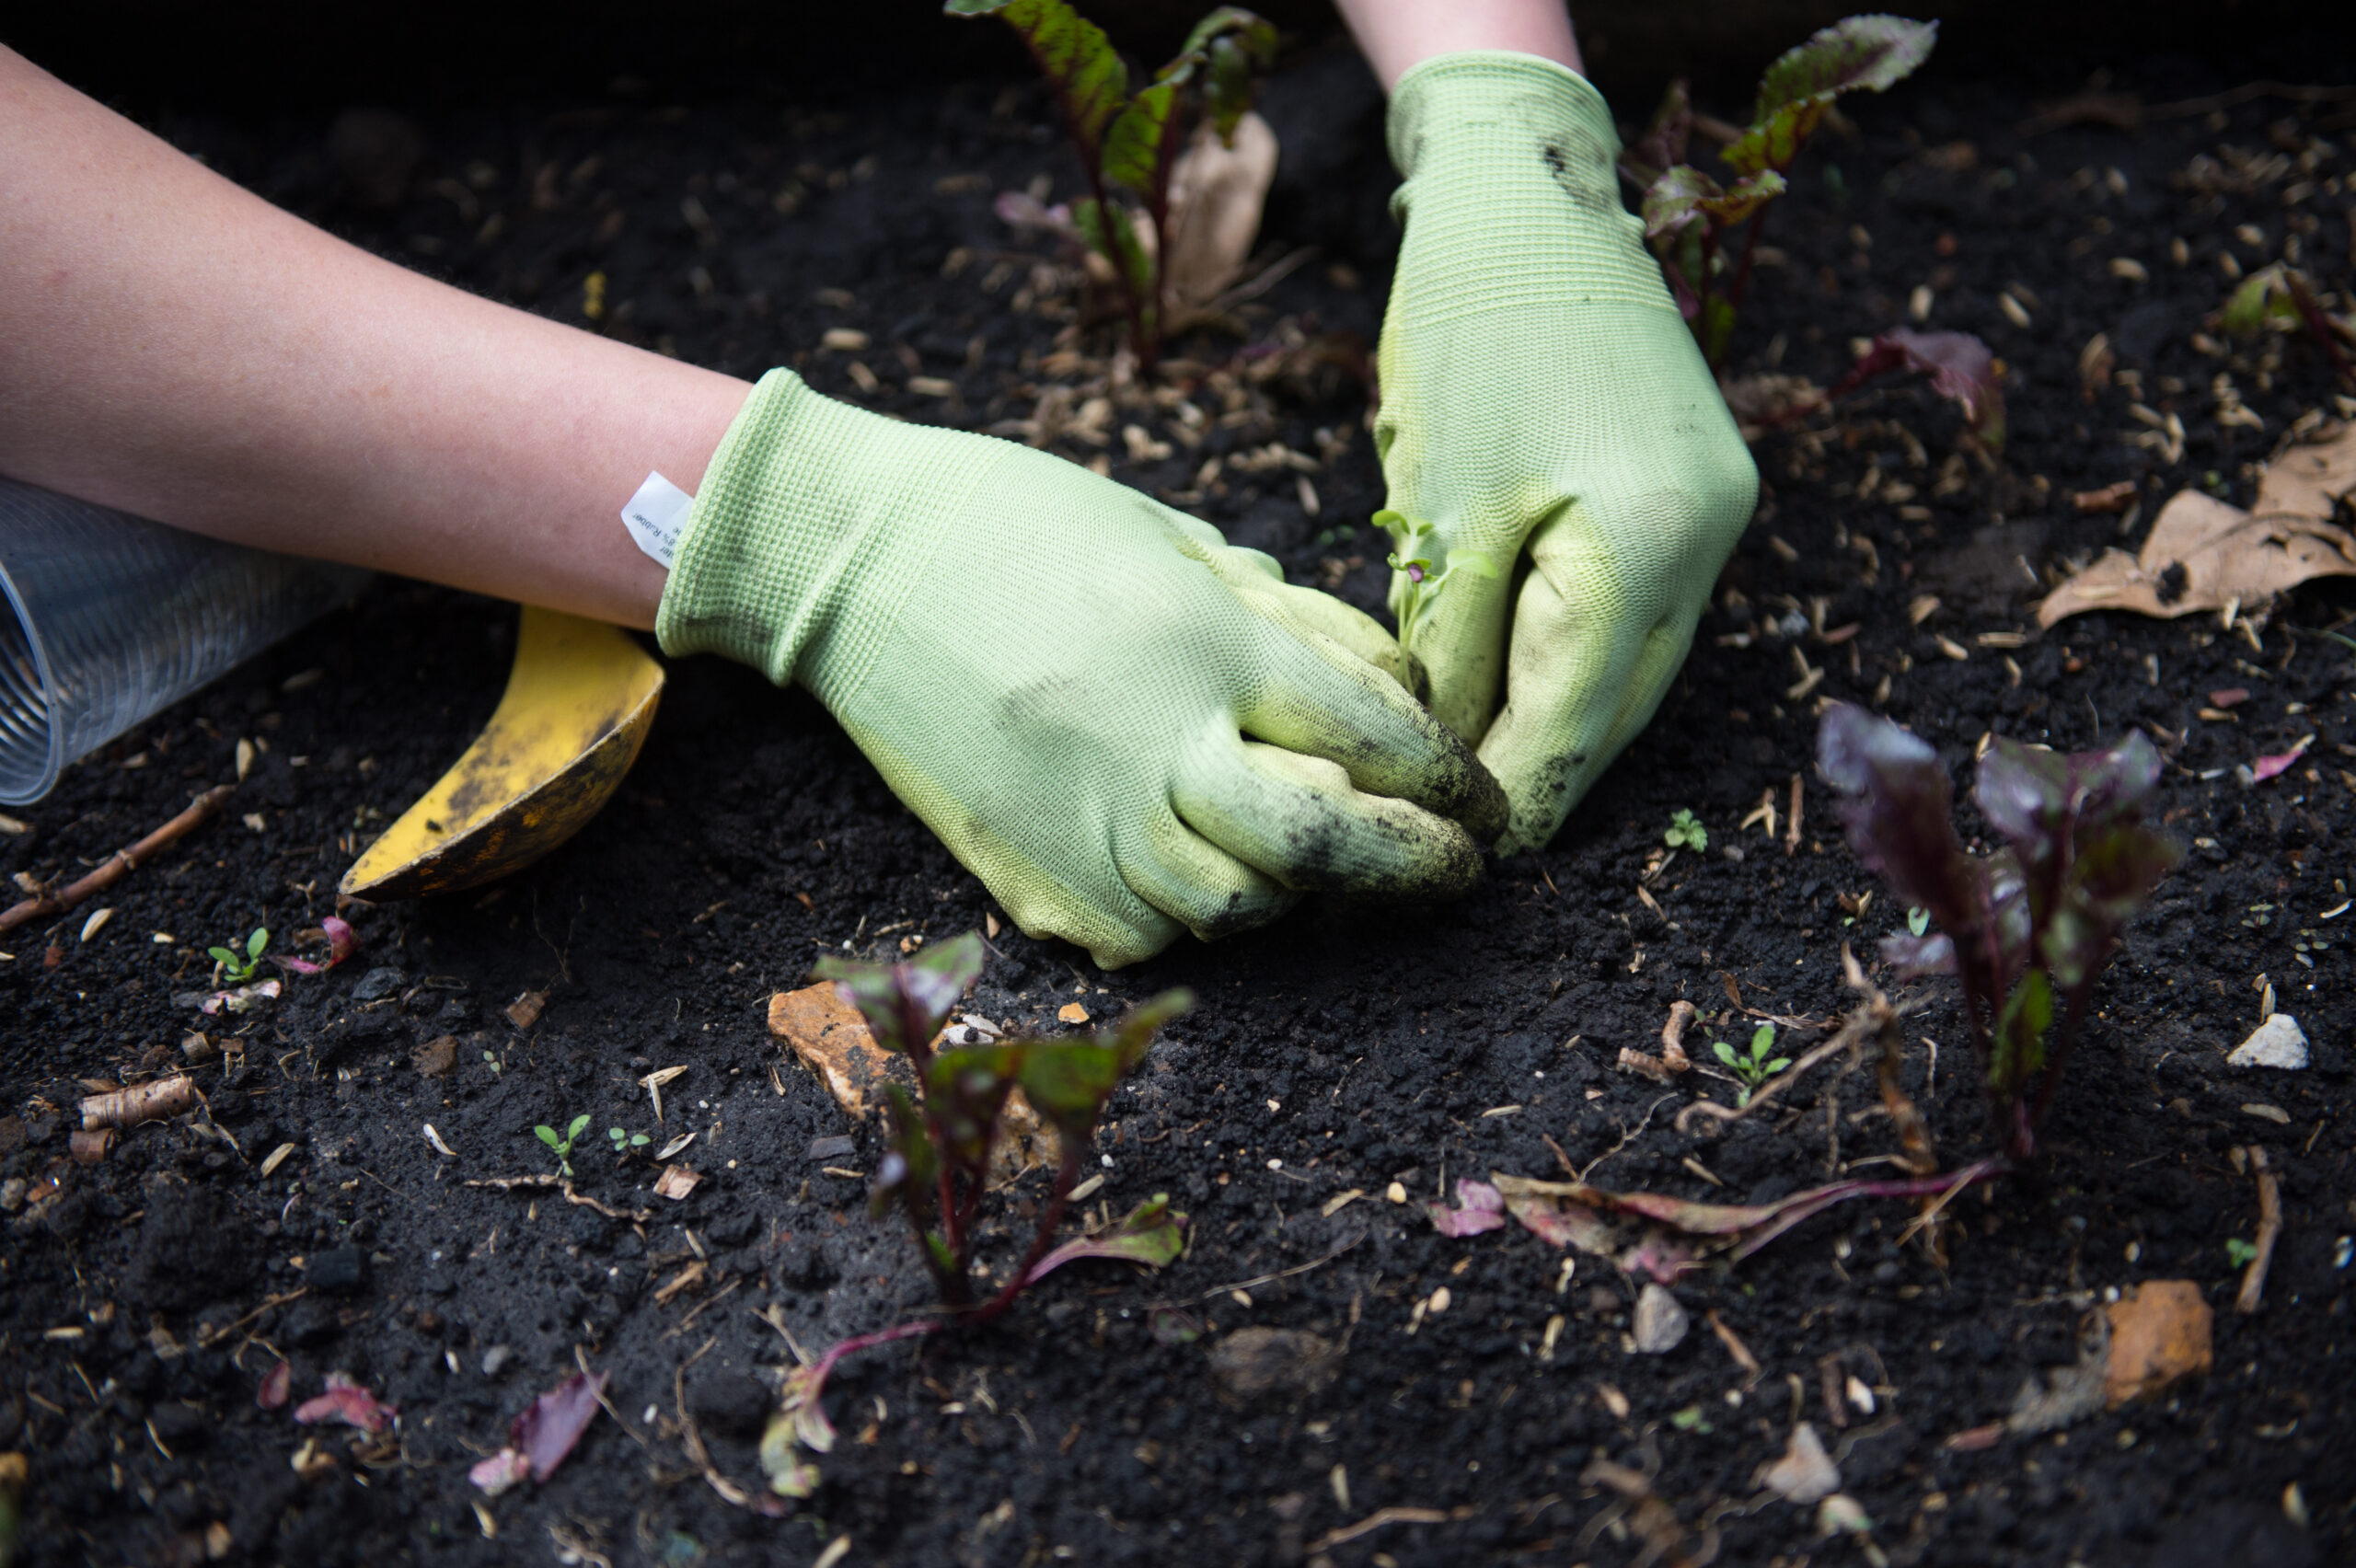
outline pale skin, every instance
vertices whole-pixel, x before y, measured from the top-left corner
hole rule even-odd
[[[665,576],[621,528],[618,511],[651,469],[694,491],[750,384],[476,297],[363,251],[243,190],[5,48],[0,48],[0,474],[213,536],[381,570],[644,628],[652,627]],[[1341,10],[1386,90],[1419,60],[1464,48],[1517,50],[1581,67],[1561,0],[1341,0]]]

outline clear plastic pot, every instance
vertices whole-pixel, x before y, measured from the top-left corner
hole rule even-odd
[[[369,578],[365,571],[223,543],[14,481],[0,478],[0,587],[9,614],[0,616],[0,804],[27,804],[48,793],[65,766],[125,732],[352,596]]]

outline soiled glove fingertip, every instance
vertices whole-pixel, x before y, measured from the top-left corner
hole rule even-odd
[[[1447,813],[1466,828],[1477,844],[1496,845],[1509,831],[1512,813],[1510,799],[1503,784],[1476,756],[1468,768],[1459,805]]]

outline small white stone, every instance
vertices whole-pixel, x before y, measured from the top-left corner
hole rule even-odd
[[[1634,1316],[1634,1337],[1636,1348],[1645,1355],[1661,1355],[1674,1349],[1686,1336],[1689,1327],[1689,1314],[1672,1294],[1657,1284],[1647,1284],[1640,1294]]]
[[[2271,1015],[2226,1057],[2228,1065],[2239,1067],[2260,1066],[2289,1070],[2306,1069],[2310,1061],[2309,1044],[2303,1032],[2291,1014],[2278,1012]]]

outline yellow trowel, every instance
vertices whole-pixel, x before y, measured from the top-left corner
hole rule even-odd
[[[340,883],[344,894],[377,900],[462,890],[494,881],[542,857],[584,825],[611,796],[636,759],[652,721],[664,679],[663,669],[626,633],[612,625],[525,605],[506,691],[488,725],[452,768],[363,853]]]

